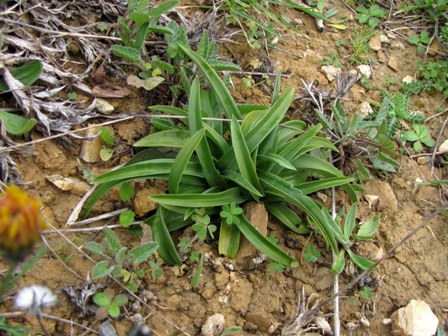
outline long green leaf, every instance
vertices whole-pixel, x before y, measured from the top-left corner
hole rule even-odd
[[[222,192],[213,193],[195,194],[167,194],[155,195],[151,197],[152,200],[159,203],[163,205],[170,205],[183,207],[200,208],[206,207],[221,206],[226,204],[235,203],[243,203],[246,199],[240,195],[239,188],[235,187]]]
[[[272,191],[274,196],[281,196],[287,203],[298,206],[301,209],[307,214],[310,221],[318,228],[318,232],[322,235],[327,246],[331,248],[333,252],[337,252],[338,248],[337,243],[331,223],[328,222],[328,218],[322,214],[322,212],[318,205],[310,198],[304,195],[298,190],[294,188],[287,182],[275,175],[266,173],[260,176],[261,183],[269,190]]]
[[[302,221],[300,217],[292,210],[286,206],[281,204],[272,203],[266,206],[266,210],[274,216],[281,222],[294,232],[301,234],[308,234],[311,230],[304,225],[302,225]]]
[[[225,170],[223,173],[224,178],[234,182],[235,183],[248,191],[256,199],[263,196],[249,181],[240,174],[232,170]]]
[[[195,149],[201,165],[205,178],[210,186],[222,185],[223,182],[215,166],[211,152],[206,138],[202,137],[200,142]],[[199,79],[196,77],[193,82],[190,91],[189,102],[188,117],[190,133],[192,135],[201,130],[205,130],[202,119],[200,92],[200,86]]]
[[[303,194],[307,195],[318,191],[347,184],[353,181],[355,179],[351,177],[333,177],[329,178],[323,179],[307,182],[306,182],[295,185],[296,188],[300,190]]]
[[[303,134],[299,137],[288,143],[286,147],[277,154],[289,161],[293,161],[297,157],[297,153],[321,130],[322,127],[319,123],[308,130]]]
[[[33,60],[28,63],[13,70],[11,70],[11,75],[16,79],[22,83],[23,85],[28,86],[32,85],[39,77],[42,71],[43,65],[39,60]],[[10,90],[6,82],[2,79],[0,79],[0,93],[5,92]]]
[[[239,216],[240,221],[235,224],[241,232],[249,241],[253,245],[258,249],[265,255],[271,259],[283,265],[290,267],[298,267],[298,262],[283,251],[275,245],[265,237],[248,221],[244,215]]]
[[[277,164],[278,165],[283,168],[291,170],[296,170],[296,168],[287,160],[280,156],[276,154],[268,154],[266,155],[259,155],[258,158],[261,164],[265,162],[264,161]]]
[[[152,111],[156,111],[161,112],[175,116],[181,116],[186,117],[188,116],[188,112],[186,110],[179,108],[171,106],[159,105],[154,105],[148,108]]]
[[[167,228],[164,221],[164,211],[162,208],[158,208],[157,213],[154,219],[151,223],[152,232],[155,243],[156,242],[159,244],[158,253],[162,259],[172,265],[181,265],[182,262],[177,252],[174,244]]]
[[[242,176],[246,179],[261,193],[261,186],[259,181],[257,175],[256,169],[253,161],[242,133],[241,129],[235,117],[233,117],[231,123],[232,145],[235,155],[238,167],[240,172]]]
[[[174,7],[178,4],[178,1],[177,0],[173,0],[171,1],[165,2],[161,4],[157,7],[153,9],[148,12],[148,15],[152,17],[157,17],[165,13]]]
[[[231,147],[228,143],[224,138],[224,137],[220,135],[217,131],[210,126],[206,124],[205,123],[205,127],[207,131],[207,138],[211,140],[219,149],[221,153],[221,155],[231,148]]]
[[[134,178],[150,178],[156,176],[170,173],[174,160],[175,159],[156,159],[152,160],[141,162],[128,166],[124,166],[101,175],[94,179],[93,183],[104,183],[112,181],[123,180]],[[184,172],[184,174],[200,177],[203,177],[201,170],[201,166],[197,163],[189,162]]]
[[[237,254],[239,248],[240,240],[240,232],[237,226],[228,224],[224,218],[221,221],[220,229],[219,242],[218,246],[219,254],[222,254],[231,258],[235,258]]]
[[[338,255],[337,254],[334,260],[333,259],[332,268],[332,272],[335,274],[340,274],[344,270],[345,264],[345,250],[341,250]]]
[[[132,146],[136,147],[174,147],[181,148],[190,137],[190,132],[186,130],[166,130],[150,134],[137,142]]]
[[[372,268],[375,264],[374,262],[366,258],[360,256],[356,254],[352,251],[350,249],[346,249],[347,253],[349,254],[350,258],[354,263],[356,265],[363,270],[368,270]]]
[[[342,177],[344,176],[341,171],[340,171],[330,163],[324,160],[308,154],[304,154],[292,162],[291,163],[298,169],[302,169],[306,171],[311,171],[316,172],[326,177]],[[351,186],[346,184],[342,186],[343,188],[354,202],[359,201],[356,193]]]
[[[258,121],[245,133],[243,132],[245,141],[249,151],[251,154],[257,147],[270,133],[279,123],[287,111],[292,101],[294,91],[292,88],[288,88],[276,101],[266,113],[262,113]],[[236,159],[233,150],[228,150],[219,161],[219,165],[223,167],[227,167],[231,169],[236,163]]]
[[[205,129],[201,129],[196,132],[185,144],[179,152],[174,161],[169,175],[168,184],[168,189],[169,193],[173,194],[177,194],[179,191],[179,186],[182,176],[187,165],[194,151],[204,136],[205,134]]]
[[[357,203],[354,203],[351,207],[345,219],[344,224],[343,230],[345,238],[349,241],[355,226],[356,214]]]
[[[195,52],[179,44],[179,48],[191,59],[195,62],[205,75],[211,84],[217,95],[226,115],[230,119],[233,115],[237,118],[241,117],[239,110],[226,86],[211,66],[200,56]]]

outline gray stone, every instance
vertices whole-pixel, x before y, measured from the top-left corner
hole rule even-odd
[[[321,69],[325,75],[328,81],[331,82],[335,79],[338,73],[339,71],[340,73],[340,69],[332,65],[331,65],[322,66]]]
[[[400,66],[399,58],[397,56],[393,55],[391,55],[387,64],[392,70],[397,71],[399,70]]]
[[[206,322],[204,324],[201,329],[201,334],[204,336],[212,336],[219,335],[221,332],[223,328],[225,321],[225,319],[223,315],[219,313],[217,313],[207,318]]]
[[[370,46],[372,50],[377,51],[381,50],[382,46],[381,45],[381,40],[380,35],[376,35],[370,40],[369,45]]]

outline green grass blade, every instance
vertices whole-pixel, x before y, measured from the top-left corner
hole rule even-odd
[[[274,163],[283,168],[291,170],[296,170],[296,168],[287,160],[280,156],[276,154],[268,154],[266,155],[259,155],[258,158],[260,162],[261,166],[262,165],[266,162]]]
[[[267,112],[258,114],[260,117],[248,131],[243,133],[249,152],[252,153],[258,146],[271,132],[279,123],[287,111],[292,101],[294,91],[292,88],[288,88],[277,100]],[[232,168],[236,163],[236,159],[232,150],[225,153],[219,161],[219,166]]]
[[[222,254],[233,259],[236,257],[239,248],[240,240],[240,231],[236,225],[231,225],[227,224],[226,220],[222,218],[220,228],[219,242],[218,246],[219,254]]]
[[[186,110],[179,108],[171,106],[159,105],[154,105],[149,107],[149,110],[153,111],[162,112],[170,115],[177,116],[182,116],[186,117],[188,116],[188,112]]]
[[[202,167],[202,170],[207,181],[210,186],[222,185],[223,181],[219,174],[218,170],[216,169],[212,155],[206,138],[203,137],[196,148],[196,152]],[[188,117],[190,133],[192,135],[201,130],[205,130],[202,119],[201,106],[200,85],[199,80],[196,76],[191,86],[189,101]]]
[[[91,210],[95,203],[99,201],[104,195],[114,187],[118,185],[123,181],[121,180],[118,180],[110,182],[104,183],[98,186],[94,191],[86,202],[81,213],[80,218],[86,219],[89,214]]]
[[[103,183],[120,180],[127,180],[133,178],[154,178],[154,176],[158,176],[170,173],[174,160],[175,159],[154,159],[119,168],[96,177],[93,182],[98,184]],[[189,162],[183,174],[199,177],[203,177],[201,170],[201,166],[197,163]]]
[[[326,177],[342,177],[344,176],[341,171],[340,171],[330,163],[324,160],[308,154],[304,154],[292,162],[292,163],[297,170],[302,169],[308,171],[312,171],[320,174]],[[358,200],[356,193],[350,185],[347,184],[342,186],[342,187],[347,193],[350,197],[352,201],[357,202]]]
[[[165,211],[161,208],[159,208],[155,217],[151,224],[152,233],[154,241],[159,244],[158,253],[163,260],[172,265],[181,265],[182,262],[177,252],[174,244],[167,228],[164,221],[164,213]]]
[[[311,230],[304,225],[303,225],[300,217],[291,209],[286,206],[281,204],[272,203],[266,206],[266,210],[275,217],[282,223],[294,232],[300,234],[308,234]]]
[[[194,273],[191,282],[191,284],[193,288],[197,287],[200,281],[202,274],[204,263],[204,253],[202,253],[199,262],[198,269]]]
[[[190,132],[186,130],[166,130],[150,134],[137,142],[132,146],[137,147],[169,147],[182,148],[185,143],[190,137]]]
[[[338,250],[337,242],[332,228],[327,217],[323,215],[321,210],[317,204],[310,198],[306,196],[279,177],[269,173],[265,173],[260,178],[261,182],[267,189],[272,191],[274,196],[280,196],[288,203],[297,206],[306,213],[310,221],[318,227],[318,231],[322,236],[327,246],[331,248],[333,252],[337,252]]]
[[[23,85],[28,86],[32,85],[39,77],[42,71],[43,67],[42,63],[38,60],[33,60],[26,64],[10,71],[12,76],[17,80],[21,82]],[[0,93],[2,93],[10,90],[6,82],[2,79],[0,79]]]
[[[213,193],[195,194],[167,194],[155,195],[151,197],[152,200],[163,205],[171,205],[175,206],[197,208],[219,206],[232,203],[243,203],[246,199],[240,195],[239,188],[235,187],[222,192]]]
[[[205,134],[205,129],[197,131],[185,144],[179,152],[174,161],[169,175],[168,184],[168,189],[169,193],[173,194],[177,194],[179,191],[179,186],[182,176],[187,165],[194,151],[204,136]]]
[[[374,262],[366,258],[360,256],[356,254],[352,251],[350,249],[346,249],[347,252],[354,264],[358,266],[360,269],[364,270],[368,270],[372,268],[375,264]]]
[[[283,251],[275,245],[265,237],[248,221],[244,215],[240,215],[239,218],[240,219],[239,223],[233,224],[236,225],[240,231],[250,242],[253,245],[265,255],[271,259],[283,265],[290,267],[298,267],[298,262]]]
[[[344,223],[343,232],[346,239],[349,241],[352,234],[353,230],[355,226],[356,214],[357,203],[354,203],[351,207],[345,219]]]
[[[205,127],[207,131],[207,138],[211,140],[219,149],[221,153],[221,155],[225,153],[226,151],[231,149],[231,147],[224,138],[223,136],[210,126],[206,124],[205,123]]]
[[[233,115],[237,118],[241,117],[239,110],[232,97],[229,91],[222,80],[217,74],[213,68],[200,56],[195,52],[179,44],[179,48],[191,59],[195,62],[205,75],[211,84],[217,95],[226,115],[230,119]]]
[[[232,145],[235,155],[238,167],[240,172],[242,176],[246,179],[261,193],[261,186],[257,176],[255,165],[253,161],[246,143],[242,132],[237,120],[234,118],[232,118],[231,125]]]
[[[284,158],[289,161],[293,161],[297,156],[301,149],[308,144],[313,137],[321,130],[322,126],[318,124],[308,130],[303,134],[299,137],[290,142],[285,148],[278,153],[278,155]]]
[[[263,196],[249,181],[240,174],[232,170],[227,170],[223,172],[224,179],[225,178],[235,183],[246,190],[256,199]]]
[[[330,177],[332,178],[321,179],[313,181],[301,183],[294,186],[298,189],[304,194],[307,195],[315,192],[321,190],[330,188],[345,185],[355,180],[351,177]]]

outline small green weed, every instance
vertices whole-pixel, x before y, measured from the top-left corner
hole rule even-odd
[[[423,31],[418,35],[413,35],[409,36],[408,41],[410,44],[417,45],[417,53],[421,55],[425,53],[427,47],[431,42],[431,37],[428,31]]]
[[[115,295],[115,291],[111,288],[109,288],[104,291],[97,293],[93,296],[93,300],[95,304],[99,306],[99,308],[97,312],[97,316],[101,316],[108,315],[113,318],[118,318],[121,313],[120,307],[126,306],[128,303],[128,297],[124,294],[119,294]]]
[[[441,61],[430,61],[426,63],[418,63],[417,80],[410,83],[404,83],[402,89],[404,93],[409,94],[418,94],[424,90],[429,92],[442,93],[446,97],[448,97],[448,61],[443,60]]]
[[[158,248],[158,244],[154,242],[147,243],[132,249],[128,249],[122,246],[117,235],[110,229],[106,227],[103,230],[105,237],[101,244],[93,241],[85,243],[85,248],[105,259],[96,264],[92,270],[92,279],[100,279],[110,274],[121,279],[132,292],[137,292],[140,280],[144,276],[146,271],[142,269],[136,269],[137,266],[150,258]]]
[[[314,263],[317,262],[318,258],[320,257],[320,253],[317,248],[316,245],[312,244],[308,246],[307,247],[304,252],[304,257],[305,261]]]
[[[369,28],[358,29],[354,29],[352,35],[351,39],[352,53],[351,60],[353,64],[368,64],[373,58],[372,54],[372,50],[369,44],[370,40],[375,35],[375,31],[369,27]]]
[[[378,27],[381,22],[382,21],[380,20],[385,18],[388,12],[382,9],[376,3],[368,8],[362,5],[357,7],[356,10],[357,13],[355,17],[357,21],[361,24],[367,24],[371,27],[374,28]]]
[[[115,137],[113,133],[113,129],[109,127],[103,127],[100,132],[100,136],[104,144],[103,148],[100,151],[100,156],[101,160],[106,161],[110,160],[112,157],[114,153],[113,146],[115,141]]]
[[[408,141],[413,143],[413,149],[418,153],[423,150],[423,145],[426,145],[428,147],[433,147],[435,143],[430,134],[429,130],[425,125],[421,124],[412,124],[412,130],[408,131],[401,131],[401,140],[404,142],[408,142]]]
[[[358,293],[359,297],[364,300],[367,301],[373,298],[374,296],[373,290],[371,287],[365,286]]]
[[[332,65],[338,68],[340,68],[342,65],[341,60],[341,56],[336,52],[331,52],[331,53],[324,57],[322,61],[321,62],[322,65]]]

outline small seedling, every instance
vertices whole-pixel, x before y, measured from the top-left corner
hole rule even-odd
[[[365,300],[369,300],[373,298],[374,296],[373,289],[371,287],[365,286],[363,289],[358,292],[360,298],[364,299]]]
[[[68,93],[67,96],[70,100],[76,100],[78,96],[76,92],[72,91]]]
[[[113,133],[110,128],[106,127],[103,127],[100,132],[100,136],[103,141],[105,145],[100,151],[100,157],[103,161],[107,161],[111,159],[113,155],[113,145],[115,141],[115,137]]]
[[[356,12],[358,13],[355,17],[357,21],[361,24],[367,24],[371,27],[374,28],[378,27],[381,21],[381,19],[385,18],[387,11],[383,10],[379,6],[375,4],[367,8],[364,6],[359,6],[356,8]]]
[[[149,267],[151,268],[151,275],[153,280],[157,280],[156,279],[164,274],[164,271],[162,267],[163,261],[159,259],[155,260],[151,260],[149,263]]]
[[[428,31],[423,31],[418,35],[413,35],[408,38],[408,42],[411,44],[417,45],[417,53],[420,55],[424,54],[426,50],[426,46],[430,44],[431,42],[431,37]]]
[[[304,258],[307,262],[311,262],[313,263],[317,262],[318,258],[320,257],[320,253],[317,249],[316,245],[312,244],[311,243],[306,249],[304,253]]]
[[[331,52],[331,53],[324,57],[321,63],[323,65],[332,65],[338,68],[340,68],[342,65],[341,60],[340,62],[341,56],[336,52]]]
[[[92,270],[92,279],[99,279],[110,274],[123,280],[131,291],[135,291],[138,289],[139,281],[144,275],[144,271],[135,269],[137,266],[150,258],[157,249],[159,245],[155,242],[150,242],[136,247],[132,249],[128,249],[122,246],[116,234],[109,228],[105,227],[104,230],[105,237],[101,244],[94,241],[88,242],[84,245],[87,249],[105,259],[97,263]]]
[[[243,213],[243,209],[234,203],[230,203],[232,204],[222,206],[222,210],[220,213],[221,218],[225,219],[227,224],[232,224],[239,223],[239,221],[238,216]]]
[[[192,225],[192,229],[196,232],[197,232],[199,240],[205,240],[207,233],[208,233],[213,240],[214,236],[214,233],[217,229],[216,225],[210,223],[210,216],[209,216],[205,214],[205,210],[206,209],[203,208],[199,209],[195,209],[191,217],[195,223]]]
[[[118,318],[121,313],[120,307],[122,307],[128,304],[128,297],[124,294],[120,294],[116,295],[113,289],[109,288],[102,292],[96,293],[93,297],[94,303],[100,307],[97,312],[97,316],[103,317],[108,315],[113,318]]]
[[[435,143],[430,134],[429,130],[425,125],[421,124],[414,124],[411,131],[405,131],[401,132],[401,140],[404,142],[408,141],[413,142],[413,147],[416,152],[421,152],[423,149],[423,144],[429,147],[433,147]]]

